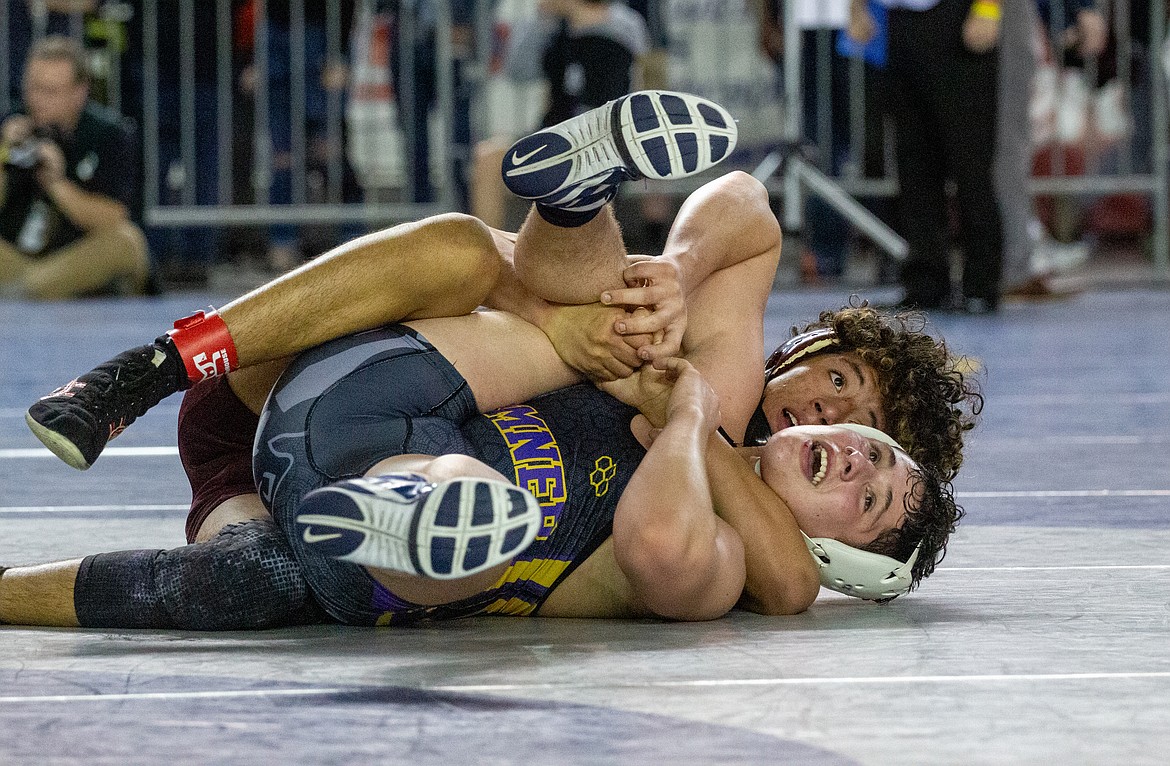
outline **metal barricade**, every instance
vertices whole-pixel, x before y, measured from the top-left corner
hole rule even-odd
[[[897,260],[909,252],[904,240],[856,200],[895,197],[898,192],[890,148],[877,161],[886,171],[878,178],[862,171],[874,158],[865,156],[870,137],[865,117],[866,77],[863,64],[856,57],[848,62],[848,160],[834,171],[828,157],[830,143],[831,58],[839,55],[833,43],[835,31],[820,29],[805,37],[796,2],[781,2],[784,39],[783,102],[786,106],[773,144],[780,147],[755,164],[753,173],[767,184],[772,192],[783,196],[786,229],[802,229],[805,198],[811,194],[820,198]],[[1148,41],[1138,41],[1130,23],[1135,0],[1109,0],[1099,4],[1111,24],[1115,41],[1105,59],[1088,61],[1074,77],[1095,84],[1102,66],[1116,72],[1113,81],[1120,95],[1119,103],[1132,106],[1132,128],[1106,153],[1091,154],[1082,171],[1064,160],[1068,147],[1058,146],[1049,150],[1054,159],[1049,172],[1032,178],[1029,188],[1034,198],[1052,195],[1086,198],[1117,194],[1139,194],[1151,200],[1151,240],[1155,268],[1162,278],[1170,277],[1170,180],[1166,174],[1170,155],[1166,73],[1163,62],[1166,20],[1166,0],[1148,0]],[[736,0],[700,4],[716,23],[723,18],[734,23],[744,13]],[[1059,2],[1054,2],[1047,35],[1058,47],[1063,44],[1066,21]],[[709,70],[713,65],[693,57],[687,62],[684,50],[672,70],[672,84],[687,80],[686,65]],[[807,116],[800,104],[808,88],[816,91],[816,112]],[[669,0],[666,10],[691,13],[696,0]],[[809,36],[814,54],[815,76],[808,77]],[[1139,69],[1132,64],[1143,52],[1145,65]],[[731,50],[724,54],[726,61],[743,53]],[[755,47],[755,40],[743,39],[740,44]],[[805,126],[806,115],[813,124]]]
[[[137,121],[142,139],[144,222],[151,227],[209,227],[358,222],[378,225],[417,218],[457,208],[450,136],[455,111],[452,0],[356,0],[353,19],[365,27],[346,28],[338,1],[317,2],[325,14],[323,29],[307,35],[306,6],[313,0],[284,0],[288,18],[272,19],[267,0],[253,0],[250,26],[246,26],[234,0],[172,0],[77,2],[73,13],[54,12],[44,0],[27,0],[27,14],[13,12],[26,4],[0,0],[0,34],[9,44],[0,59],[0,110],[9,111],[18,97],[23,58],[32,43],[47,34],[63,34],[86,41],[99,92],[92,95]],[[396,177],[363,179],[364,201],[343,201],[342,135],[349,133],[349,154],[369,137],[346,127],[349,89],[325,88],[321,139],[330,147],[321,190],[315,190],[308,172],[315,148],[307,132],[307,102],[321,95],[307,76],[313,55],[341,63],[344,40],[352,40],[354,49],[376,58],[361,65],[385,79],[378,98],[394,100],[382,124],[362,123],[361,127],[388,133],[409,133],[416,120],[416,100],[410,97],[415,63],[433,67],[435,96],[431,110],[434,193],[431,201],[413,201],[412,164],[406,157],[396,160]],[[392,28],[395,37],[373,52],[369,39],[373,18]],[[434,61],[414,62],[416,44],[425,33],[434,35]],[[285,147],[273,148],[273,119],[288,119]],[[274,180],[281,170],[289,174],[287,201],[274,200]],[[386,48],[402,58],[398,83],[391,83]],[[251,67],[241,67],[240,38],[252,39]],[[240,89],[249,75],[253,84],[251,104],[241,109]],[[272,68],[282,69],[283,91],[270,88]],[[415,136],[394,145],[405,154]],[[308,51],[309,39],[317,39],[322,50]],[[237,159],[249,153],[252,160],[242,169]],[[477,76],[474,64],[466,67],[467,79]],[[278,114],[277,101],[287,105],[287,114]],[[383,146],[371,146],[366,154],[376,154]],[[214,144],[214,160],[205,150]],[[126,104],[124,93],[136,94]]]
[[[1162,60],[1166,37],[1166,0],[1148,0],[1148,18],[1136,18],[1143,4],[1134,0],[1107,0],[1097,3],[1113,30],[1112,57],[1087,60],[1080,76],[1088,86],[1071,81],[1078,88],[1087,86],[1091,100],[1101,69],[1108,67],[1114,74],[1105,87],[1115,87],[1120,97],[1117,102],[1128,109],[1128,128],[1109,151],[1110,163],[1101,151],[1088,150],[1084,163],[1085,173],[1072,173],[1070,140],[1057,136],[1051,151],[1051,173],[1032,179],[1031,188],[1034,195],[1091,196],[1131,193],[1150,197],[1152,212],[1152,249],[1156,271],[1163,278],[1170,277],[1170,180],[1167,173],[1170,156],[1170,123],[1167,116],[1167,76]],[[1054,51],[1056,77],[1064,76],[1061,64],[1064,29],[1076,20],[1068,18],[1062,3],[1052,2],[1047,38]],[[1148,23],[1148,40],[1140,40],[1135,36],[1134,20]],[[1086,109],[1091,119],[1094,103],[1089,103]],[[1082,92],[1071,98],[1087,97]]]
[[[54,31],[90,37],[99,21],[107,40],[101,60],[108,103],[139,119],[143,140],[145,223],[157,227],[205,227],[354,222],[381,223],[411,219],[458,207],[451,135],[457,109],[457,60],[472,98],[473,135],[488,136],[491,104],[476,87],[486,82],[496,5],[485,1],[471,2],[475,34],[468,50],[456,50],[452,42],[452,0],[357,0],[355,14],[364,33],[354,38],[350,75],[349,89],[325,91],[324,142],[338,148],[345,133],[350,157],[397,157],[396,180],[369,173],[364,202],[343,200],[343,158],[339,151],[330,152],[321,191],[315,193],[307,169],[315,140],[306,133],[306,102],[313,96],[305,65],[315,55],[306,48],[306,0],[281,0],[288,10],[286,27],[278,30],[269,17],[269,0],[254,0],[251,24],[245,29],[234,0],[106,0],[95,13],[51,14],[45,0],[28,0],[28,23],[12,18],[14,4],[0,1],[0,28],[10,43],[7,55],[0,56],[0,106],[10,107],[18,75],[19,55],[35,37]],[[830,142],[830,59],[837,55],[832,32],[817,32],[811,39],[818,75],[806,82],[804,38],[795,17],[796,2],[780,2],[786,17],[783,68],[774,67],[757,49],[755,0],[650,0],[649,7],[663,21],[669,40],[666,87],[696,92],[725,104],[741,121],[740,161],[785,197],[785,224],[800,229],[805,196],[817,194],[894,256],[905,256],[905,242],[856,200],[898,194],[888,152],[879,159],[881,174],[865,173],[872,136],[865,117],[866,71],[858,60],[848,62],[848,161],[836,167],[815,149]],[[1166,32],[1166,0],[1150,0],[1144,69],[1132,67],[1139,44],[1131,25],[1136,0],[1102,1],[1117,38],[1109,64],[1134,110],[1134,127],[1109,162],[1091,160],[1074,176],[1062,150],[1054,150],[1051,173],[1032,180],[1032,194],[1086,197],[1134,192],[1151,199],[1155,266],[1162,276],[1170,275],[1170,189],[1166,74],[1161,61]],[[359,67],[373,78],[379,65],[371,64],[379,44],[392,45],[400,57],[400,70],[408,71],[426,25],[435,29],[435,54],[436,192],[433,202],[410,201],[420,182],[407,155],[426,123],[417,119],[412,77],[355,84],[353,78]],[[347,34],[338,2],[325,2],[324,59],[338,61]],[[245,113],[237,107],[242,73],[235,44],[241,35],[252,39],[254,95]],[[403,114],[369,112],[364,121],[355,116],[353,96],[371,89],[395,90],[394,107]],[[275,98],[288,103],[287,146],[273,147]],[[364,128],[378,122],[405,126],[391,143],[381,143]],[[810,87],[818,94],[813,130],[805,129],[800,97]],[[393,16],[394,42],[374,40],[368,25]],[[274,62],[288,69],[286,91],[266,87]],[[1066,23],[1060,2],[1054,2],[1048,38],[1058,39]],[[274,185],[280,172],[289,174],[287,201],[275,200]],[[136,86],[140,86],[139,108],[121,101]],[[117,29],[141,28],[130,40],[118,40]],[[199,180],[214,177],[213,191],[200,190]],[[240,152],[252,155],[244,169],[234,161]],[[166,18],[176,22],[173,33],[159,26]],[[212,39],[211,48],[198,48],[196,39]],[[200,148],[212,142],[215,160]],[[1083,77],[1097,78],[1092,61]],[[139,56],[141,70],[125,66]]]
[[[415,219],[456,207],[449,159],[450,141],[439,140],[433,147],[441,177],[433,202],[410,201],[410,163],[405,161],[404,201],[382,201],[384,189],[365,187],[365,201],[344,203],[341,191],[344,160],[341,151],[344,93],[334,88],[325,88],[324,140],[330,148],[321,199],[310,201],[307,169],[312,148],[306,133],[307,105],[312,83],[307,82],[306,0],[288,0],[287,28],[271,22],[267,0],[255,0],[251,31],[233,26],[230,0],[215,0],[215,84],[216,120],[208,125],[202,121],[196,103],[195,58],[208,52],[194,50],[195,25],[202,23],[205,6],[192,0],[171,0],[178,3],[180,30],[178,42],[180,133],[179,170],[160,164],[161,112],[168,107],[158,102],[160,57],[176,53],[160,46],[158,4],[143,4],[143,31],[145,107],[143,117],[146,178],[146,222],[156,226],[206,226],[361,222],[373,225]],[[449,0],[402,0],[384,8],[373,0],[360,0],[353,17],[360,22],[380,12],[393,12],[397,34],[395,41],[405,71],[413,71],[417,38],[421,34],[416,22],[417,3],[425,1],[432,13],[436,43],[436,115],[440,135],[449,135],[453,117],[451,33],[451,4]],[[250,119],[252,126],[250,181],[252,201],[233,200],[233,136],[241,117],[233,108],[233,90],[240,85],[232,68],[232,37],[249,31],[254,42],[252,78],[254,82]],[[213,131],[218,146],[215,200],[197,199],[197,174],[205,172],[196,149],[201,131]],[[340,62],[343,37],[356,33],[343,27],[338,2],[325,3],[324,53],[328,62]],[[406,152],[411,142],[410,127],[415,125],[415,102],[409,89],[413,78],[403,76],[392,90],[408,140],[398,146]],[[159,199],[159,184],[148,179],[180,177],[178,204]],[[287,147],[274,146],[273,135],[285,127],[272,124],[285,116],[272,102],[288,105]],[[273,200],[277,173],[287,170],[291,176],[289,200]],[[287,67],[287,90],[270,88],[272,70]],[[369,46],[355,39],[354,49],[369,53]],[[368,137],[351,133],[350,140],[359,144]],[[356,31],[370,35],[368,27]]]

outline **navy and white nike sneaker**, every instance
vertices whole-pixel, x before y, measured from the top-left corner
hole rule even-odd
[[[738,129],[731,115],[718,104],[694,95],[664,91],[638,91],[519,140],[506,152],[501,170],[506,187],[516,195],[545,206],[575,212],[586,212],[600,208],[615,196],[619,185],[626,180],[683,178],[708,169],[727,157],[735,147]]]
[[[454,579],[469,576],[509,561],[529,547],[541,525],[543,516],[538,502],[530,492],[498,479],[466,478],[434,483],[415,473],[399,473],[345,480],[307,493],[300,503],[296,520],[298,534],[309,548],[324,555],[362,565],[439,579]]]

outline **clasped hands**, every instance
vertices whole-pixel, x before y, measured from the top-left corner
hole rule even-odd
[[[682,279],[678,266],[671,259],[631,255],[623,272],[625,288],[606,291],[597,303],[575,306],[559,306],[544,329],[562,360],[594,381],[610,381],[626,378],[645,364],[677,356],[680,352],[687,316]]]

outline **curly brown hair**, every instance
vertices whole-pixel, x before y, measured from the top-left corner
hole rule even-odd
[[[976,381],[962,372],[943,341],[926,334],[926,318],[919,313],[887,314],[870,307],[867,302],[854,298],[849,305],[838,310],[822,312],[817,321],[792,331],[794,335],[829,327],[836,333],[838,344],[820,353],[855,353],[877,373],[877,385],[882,398],[885,430],[899,442],[919,465],[929,467],[944,481],[952,481],[962,462],[963,434],[974,426],[984,403]],[[769,379],[779,360],[776,352],[765,363]]]
[[[899,561],[907,561],[917,546],[920,554],[911,570],[912,588],[917,586],[923,578],[929,576],[945,555],[948,540],[965,514],[964,510],[956,504],[951,483],[939,477],[933,469],[921,467],[911,471],[913,487],[906,500],[906,519],[900,527],[886,531],[870,544],[863,547],[864,550],[889,556]]]
[[[885,430],[899,442],[920,467],[913,474],[915,503],[908,501],[906,521],[901,527],[886,532],[864,549],[906,561],[920,543],[922,548],[912,571],[914,586],[931,573],[945,554],[947,542],[965,512],[956,504],[951,483],[962,463],[963,435],[974,426],[984,404],[977,381],[964,373],[942,340],[925,333],[926,317],[916,312],[894,315],[878,311],[856,297],[840,310],[823,312],[817,321],[800,328],[794,327],[792,336],[830,327],[836,334],[838,344],[817,353],[855,353],[875,371],[883,405]],[[766,362],[766,375],[771,378],[782,358],[779,348]]]

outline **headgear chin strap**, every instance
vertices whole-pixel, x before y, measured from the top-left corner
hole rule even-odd
[[[912,570],[921,549],[921,542],[905,563],[891,557],[858,549],[831,538],[810,538],[802,532],[802,536],[817,565],[822,586],[843,594],[867,600],[885,601],[907,593],[913,584]],[[846,423],[838,425],[863,436],[887,444],[904,452],[903,448],[889,435],[875,428],[858,424]]]

